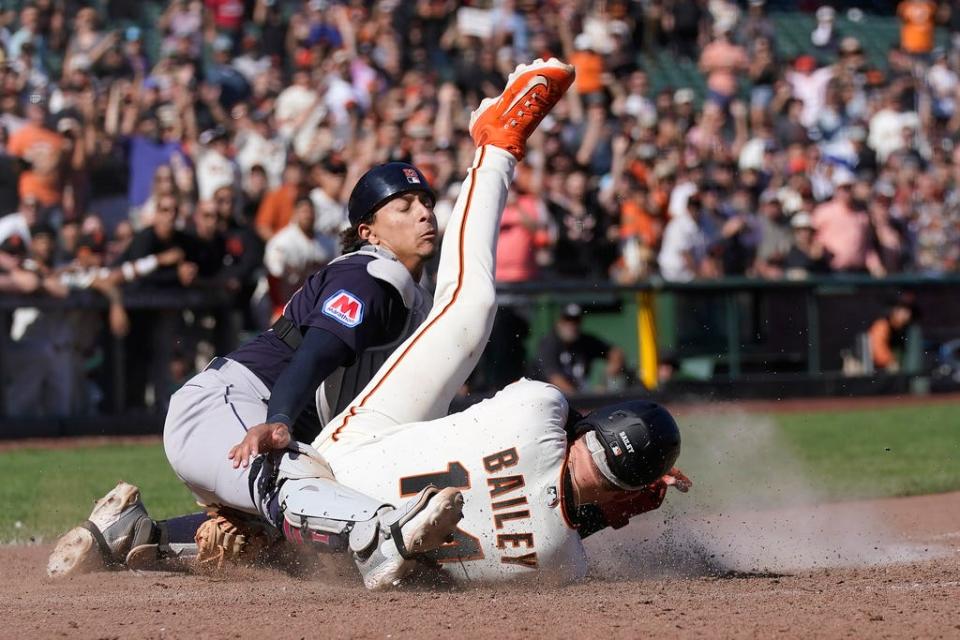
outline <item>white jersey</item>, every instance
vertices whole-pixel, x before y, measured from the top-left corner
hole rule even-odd
[[[564,427],[568,412],[567,402],[555,386],[523,379],[490,398],[460,413],[437,420],[396,426],[365,443],[346,446],[329,445],[324,453],[340,483],[396,505],[430,485],[459,487],[464,495],[463,519],[458,526],[454,541],[432,554],[456,582],[522,580],[568,582],[581,578],[586,572],[585,554],[579,534],[572,528],[563,509],[563,482],[568,442]]]

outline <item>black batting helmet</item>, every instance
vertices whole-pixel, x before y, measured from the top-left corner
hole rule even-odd
[[[626,490],[637,490],[653,482],[668,472],[679,456],[681,443],[680,434],[677,424],[667,409],[654,402],[635,400],[597,409],[575,424],[574,433],[578,436],[587,432],[587,443],[601,472],[612,483]],[[590,432],[595,433],[595,438],[590,436]]]
[[[348,203],[348,218],[353,227],[367,221],[383,204],[396,197],[407,193],[416,192],[424,193],[430,198],[431,202],[435,201],[435,195],[423,174],[413,165],[403,162],[391,162],[373,167],[361,177],[352,191]]]

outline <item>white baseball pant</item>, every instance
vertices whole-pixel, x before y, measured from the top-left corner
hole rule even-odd
[[[314,446],[329,460],[345,455],[354,449],[396,432],[405,424],[436,419],[446,415],[451,402],[475,366],[489,337],[496,309],[494,271],[499,226],[516,162],[510,152],[488,145],[478,149],[446,229],[441,251],[434,307],[424,322],[390,357],[350,406],[332,420],[314,442]]]

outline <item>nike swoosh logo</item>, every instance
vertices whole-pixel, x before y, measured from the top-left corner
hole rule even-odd
[[[506,113],[511,112],[516,105],[533,89],[538,86],[548,86],[548,81],[543,75],[537,75],[529,81],[522,91],[518,93],[506,110]]]

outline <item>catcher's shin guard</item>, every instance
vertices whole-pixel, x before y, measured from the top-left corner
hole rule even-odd
[[[330,479],[301,478],[284,480],[280,485],[278,496],[286,538],[299,542],[318,541],[331,548],[331,539],[347,543],[367,588],[380,589],[396,584],[416,567],[419,554],[436,549],[452,534],[456,524],[462,517],[462,496],[457,490],[428,487],[399,509],[341,485]]]

